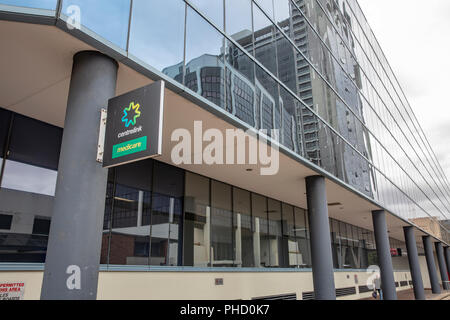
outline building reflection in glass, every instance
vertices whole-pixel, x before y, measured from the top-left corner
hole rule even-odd
[[[180,82],[184,81],[186,87],[227,111],[256,129],[280,129],[280,142],[286,147],[301,155],[370,197],[376,187],[374,173],[369,163],[341,138],[343,138],[366,157],[371,158],[368,132],[354,115],[364,119],[363,106],[360,93],[348,77],[349,72],[356,83],[361,83],[359,66],[356,60],[344,50],[329,21],[317,10],[308,11],[310,23],[318,25],[322,37],[328,39],[327,45],[336,50],[332,55],[307,23],[303,12],[289,2],[287,6],[278,11],[278,24],[283,31],[299,48],[300,52],[295,49],[290,42],[257,7],[253,5],[253,15],[255,30],[243,29],[229,36],[240,46],[228,40],[195,13],[188,11],[187,23],[186,66],[182,63],[162,69],[164,73]],[[265,70],[278,77],[286,87],[302,99],[302,103],[283,87],[279,85]],[[301,10],[306,10],[313,0],[300,0],[295,2]],[[341,139],[310,110],[313,110],[340,134]],[[202,35],[212,46],[204,50],[199,44]],[[347,33],[347,45],[354,48],[352,35]],[[253,62],[243,51],[254,56],[264,69]],[[320,77],[310,63],[320,72],[326,76],[326,81]],[[235,31],[236,22],[231,26]],[[344,102],[352,109],[351,113]]]

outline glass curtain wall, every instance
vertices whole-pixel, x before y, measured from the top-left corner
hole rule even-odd
[[[211,265],[222,266],[249,267],[284,268],[295,267],[302,268],[311,266],[308,230],[306,219],[306,211],[254,193],[211,180],[211,230],[216,230],[211,232],[211,250],[206,249],[206,252],[211,252]],[[188,172],[186,182],[197,180],[197,187],[202,179],[204,179],[202,184],[205,195],[208,184],[206,179]],[[216,257],[230,257],[226,260],[215,261],[212,255],[221,244],[223,248],[222,256],[215,253]],[[186,194],[190,193],[190,188],[187,183]],[[232,206],[232,215],[228,212]],[[221,191],[220,195],[214,194]],[[205,201],[207,196],[202,196]],[[209,208],[204,211],[209,212]],[[210,207],[204,204],[206,208]],[[185,245],[189,245],[187,241]]]
[[[377,264],[376,250],[374,244],[374,232],[358,227],[330,218],[330,225],[332,244],[332,250],[334,266],[337,269],[366,269],[368,266]]]
[[[45,262],[45,257],[56,184],[59,156],[62,138],[62,129],[0,108],[0,262]]]
[[[11,6],[26,8],[40,9],[49,10],[56,10],[58,0],[0,0],[0,5],[4,5]]]
[[[131,4],[131,0],[117,0],[113,1],[107,0],[97,0],[93,1],[89,0],[62,0],[61,13],[64,16],[71,16],[76,8],[80,15],[80,21],[83,27],[88,29],[90,31],[100,35],[111,45],[123,50],[127,50],[128,35],[130,12]]]
[[[82,26],[114,49],[147,68],[180,83],[193,94],[206,100],[257,129],[280,129],[277,137],[285,147],[296,152],[365,195],[376,200],[393,213],[418,223],[417,218],[426,218],[441,226],[435,236],[447,239],[448,231],[441,222],[449,219],[450,203],[450,190],[449,183],[406,98],[356,0],[216,0],[212,1],[194,0],[121,0],[115,1],[61,0],[61,15],[66,19],[72,6],[78,6],[82,14]],[[14,1],[0,0],[0,4],[54,10],[57,6],[57,0]]]
[[[152,160],[147,160],[109,170],[102,248],[101,263],[115,265],[186,266],[203,268],[214,267],[304,268],[311,266],[308,230],[305,210],[214,180]]]

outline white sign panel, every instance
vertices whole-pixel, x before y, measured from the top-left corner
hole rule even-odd
[[[23,282],[12,282],[10,283],[0,283],[0,300],[23,300],[25,287],[25,283]]]

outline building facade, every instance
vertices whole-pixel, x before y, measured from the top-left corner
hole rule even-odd
[[[414,287],[418,300],[424,288],[446,289],[448,278],[450,185],[399,84],[356,0],[122,0],[118,1],[56,0],[0,0],[0,40],[5,46],[0,86],[0,282],[20,281],[21,274],[28,279],[26,298],[53,297],[56,291],[50,272],[57,250],[88,250],[81,234],[92,240],[92,251],[84,253],[100,264],[85,281],[96,290],[87,297],[122,299],[138,297],[122,292],[135,290],[144,299],[170,298],[171,288],[180,283],[187,289],[172,294],[174,298],[212,298],[249,299],[265,297],[296,298],[365,298],[372,293],[366,286],[369,266],[380,266],[387,292],[400,290]],[[108,169],[88,157],[89,146],[95,151],[98,145],[99,108],[106,108],[108,99],[159,80],[165,80],[164,153],[159,157]],[[267,144],[280,146],[280,171],[274,176],[258,176],[258,168],[250,165],[175,164],[171,158],[171,133],[181,127],[193,132],[194,121],[203,121],[204,128],[268,130]],[[84,68],[79,53],[96,52],[114,63],[112,71],[101,63]],[[328,265],[334,285],[323,291],[319,285],[327,276],[321,265]],[[73,241],[58,238],[65,226],[77,235]],[[86,229],[76,221],[90,221],[89,215],[98,218]],[[79,111],[74,106],[92,104],[94,109]],[[325,181],[323,186],[308,178],[320,176]],[[158,290],[150,292],[144,287],[155,285]],[[222,279],[223,285],[214,285],[214,279]],[[199,282],[191,291],[192,280]]]

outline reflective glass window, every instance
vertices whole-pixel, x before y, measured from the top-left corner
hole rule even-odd
[[[309,229],[307,221],[307,215],[305,210],[296,207],[294,208],[295,228],[296,240],[298,244],[299,253],[297,255],[297,262],[300,267],[306,268],[311,266],[311,258],[309,236]]]
[[[244,52],[230,42],[227,41],[226,65],[227,75],[226,87],[227,95],[227,107],[235,116],[244,121],[253,127],[255,127],[256,123],[255,96],[254,63]]]
[[[226,31],[233,39],[241,44],[246,44],[241,39],[252,36],[252,21],[251,4],[251,0],[225,0],[226,26]]]
[[[234,217],[233,221],[234,225],[235,243],[235,265],[238,267],[254,267],[254,248],[253,239],[254,237],[252,228],[251,205],[251,195],[248,191],[237,188],[233,188],[233,207]]]
[[[222,35],[192,9],[188,8],[187,18],[186,43],[186,63],[185,86],[220,107],[224,107],[225,101],[225,86],[224,53],[224,39]]]
[[[88,0],[64,0],[61,13],[66,16],[70,16],[74,14],[74,5],[79,9],[81,25],[92,31],[108,41],[125,50],[127,45],[128,30],[130,11],[130,0],[117,0],[113,1],[107,0],[98,0],[94,1]]]
[[[153,182],[152,207],[150,235],[151,239],[150,256],[150,265],[157,265],[177,266],[180,262],[179,257],[181,256],[182,240],[182,225],[181,221],[182,217],[184,193],[184,170],[158,161],[154,161]]]
[[[1,110],[0,115],[0,122],[4,125],[0,129],[0,138],[5,140],[5,132],[12,123],[8,152],[8,157],[6,161],[0,191],[0,212],[11,213],[9,229],[0,231],[0,262],[44,262],[48,237],[48,229],[52,212],[62,134],[62,129],[18,114],[13,114],[11,123],[11,113]],[[5,141],[1,141],[3,151],[5,155]]]
[[[339,231],[339,225],[337,220],[330,218],[330,226],[331,242],[332,246],[333,264],[334,268],[338,268],[340,267],[339,246],[339,241],[338,237]]]
[[[29,193],[33,193],[51,196],[55,195],[56,182],[57,178],[57,171],[35,166],[20,162],[10,160],[6,160],[3,178],[2,177],[1,188],[20,191]]]
[[[279,110],[280,102],[278,98],[278,86],[273,78],[266,73],[263,69],[256,65],[256,89],[259,94],[257,108],[258,108],[257,112],[259,116],[258,122],[260,123],[260,128],[268,130],[269,135],[271,129],[280,128],[279,125],[277,128],[276,118],[276,114]]]
[[[110,227],[110,231],[103,234],[102,262],[105,262],[105,256],[107,256],[109,247],[109,260],[106,260],[109,264],[124,265],[149,265],[150,231],[151,198],[152,180],[153,162],[150,160],[130,164],[112,169],[110,171],[115,170],[115,179],[110,176],[109,180],[115,181],[113,203],[107,198],[105,214],[105,225]],[[111,209],[110,204],[114,206]]]
[[[164,73],[178,81],[182,82],[184,47],[185,4],[181,1],[151,0],[134,0],[132,17],[130,29],[129,53],[158,70]]]
[[[264,11],[270,18],[273,18],[273,5],[272,0],[254,0]],[[278,1],[280,0],[275,0]]]
[[[108,170],[108,175],[106,191],[105,208],[104,218],[103,222],[102,241],[100,260],[100,264],[108,264],[109,254],[109,241],[111,237],[112,217],[113,209],[114,205],[115,189],[115,179],[116,169],[113,168]]]
[[[51,10],[56,10],[57,0],[0,0],[0,4],[4,4],[5,5],[22,7],[33,8]]]
[[[296,240],[296,235],[294,214],[294,210],[293,206],[283,203],[282,206],[282,228],[283,232],[282,243],[281,247],[283,252],[283,256],[284,258],[282,266],[285,267],[300,267],[301,262],[301,255],[299,246]]]
[[[285,260],[284,254],[287,253],[283,248],[282,239],[282,225],[281,206],[280,202],[272,199],[268,199],[268,208],[269,230],[269,258],[267,266],[272,267],[282,267]]]
[[[256,59],[269,70],[272,74],[277,75],[277,66],[275,56],[276,58],[276,51],[274,39],[274,27],[271,21],[263,14],[261,10],[254,6],[253,10],[254,32],[254,41],[253,45]]]
[[[6,149],[7,138],[10,126],[11,118],[12,113],[4,109],[0,108],[0,157],[4,157],[5,147]]]
[[[223,0],[188,0],[188,2],[192,4],[203,14],[209,19],[222,31],[224,27],[224,7]]]
[[[62,129],[30,118],[15,114],[14,116],[9,147],[9,154],[5,166],[3,178],[1,184],[2,188],[53,196],[55,192],[57,173],[62,137]]]
[[[185,192],[185,202],[184,206],[185,210],[184,221],[184,236],[183,243],[184,247],[183,254],[183,265],[188,266],[207,267],[210,262],[211,236],[210,228],[211,226],[210,188],[210,179],[186,171]]]
[[[301,134],[302,130],[301,127],[301,123],[299,123],[300,114],[299,110],[300,104],[296,98],[287,91],[287,90],[280,86],[280,104],[282,119],[280,138],[281,143],[286,147],[292,150],[297,153],[302,153],[301,148]]]
[[[255,267],[268,267],[270,262],[270,247],[269,249],[270,238],[268,234],[267,200],[267,198],[256,194],[252,194],[252,211],[254,239],[254,251]]]
[[[284,29],[287,27],[290,29],[289,21],[290,21],[291,14],[292,10],[291,7],[292,5],[290,0],[275,0],[273,1],[274,9],[275,21],[276,21],[278,25]]]
[[[234,266],[234,238],[232,204],[232,193],[231,186],[217,181],[211,181],[211,209],[212,213],[211,220],[211,266],[220,267],[230,267]]]

